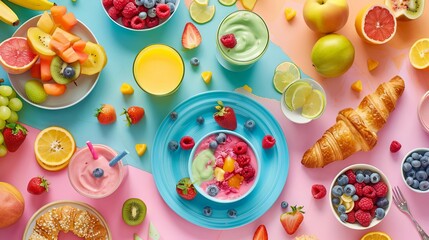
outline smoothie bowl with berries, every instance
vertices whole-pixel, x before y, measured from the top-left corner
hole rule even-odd
[[[248,195],[255,187],[259,178],[260,161],[258,159],[257,154],[250,142],[235,132],[224,130],[212,132],[204,136],[196,145],[191,152],[188,167],[190,178],[199,193],[208,199],[215,202],[222,203],[229,203],[238,201]]]
[[[340,223],[349,228],[360,230],[368,229],[375,226],[383,220],[389,211],[392,200],[391,190],[391,186],[386,176],[380,170],[373,166],[365,164],[356,164],[345,168],[339,172],[332,182],[329,193],[331,209],[335,217]]]

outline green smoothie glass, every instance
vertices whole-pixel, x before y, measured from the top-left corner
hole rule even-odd
[[[264,21],[260,16],[253,12],[245,10],[239,10],[230,14],[223,19],[218,28],[216,36],[217,49],[216,56],[220,64],[225,68],[231,71],[243,71],[249,68],[262,57],[267,49],[269,42],[269,31]],[[222,36],[227,34],[234,34],[237,43],[233,48],[229,48],[223,45],[221,41]]]

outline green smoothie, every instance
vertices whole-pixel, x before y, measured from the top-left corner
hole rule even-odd
[[[250,11],[245,10],[241,10],[232,13],[223,20],[220,25],[217,32],[217,48],[222,59],[218,59],[224,67],[229,68],[229,66],[225,66],[221,60],[225,60],[227,63],[237,67],[248,67],[262,57],[268,47],[269,39],[269,31],[263,19],[258,15]],[[222,36],[227,34],[234,34],[237,44],[232,48],[228,48],[223,45],[220,40]]]
[[[213,153],[210,149],[207,149],[200,152],[193,161],[192,164],[192,174],[195,181],[195,184],[199,185],[202,182],[207,181],[213,179],[214,170],[215,164],[215,157]]]

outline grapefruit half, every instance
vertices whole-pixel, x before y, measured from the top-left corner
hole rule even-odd
[[[374,5],[367,7],[363,8],[358,14],[355,20],[355,27],[358,34],[363,40],[369,43],[376,44],[383,44],[391,40],[394,36],[396,32],[397,26],[396,19],[392,11],[385,6],[381,5]]]
[[[20,74],[25,72],[29,70],[38,59],[38,55],[32,52],[27,42],[27,39],[23,37],[12,37],[3,41],[0,45],[0,65],[10,74]]]

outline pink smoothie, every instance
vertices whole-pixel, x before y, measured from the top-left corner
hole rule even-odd
[[[83,148],[74,154],[69,164],[68,169],[69,180],[76,191],[85,196],[93,198],[100,198],[105,197],[113,193],[120,185],[126,173],[127,168],[123,165],[121,161],[112,167],[109,166],[109,161],[118,154],[112,149],[104,145],[94,144],[93,146],[98,155],[98,159],[94,160],[88,147]],[[103,169],[103,175],[100,177],[95,177],[92,172],[97,168]]]
[[[192,165],[192,176],[198,179],[194,185],[199,186],[203,192],[207,192],[207,186],[215,184],[220,190],[214,198],[221,200],[233,200],[241,197],[249,192],[254,184],[258,173],[258,166],[256,156],[251,146],[244,140],[238,136],[231,134],[226,134],[227,137],[225,143],[218,144],[218,146],[214,151],[209,149],[209,143],[215,140],[217,133],[207,137],[202,140],[195,150]],[[234,151],[234,147],[239,142],[247,144],[247,151],[243,154],[238,154]],[[245,175],[243,170],[245,165],[249,165],[256,171],[253,177],[245,179]],[[236,160],[239,155],[246,155],[250,158],[250,162],[240,165]],[[230,157],[234,160],[233,172],[224,167],[225,160]],[[230,184],[229,179],[233,178],[233,177],[239,180],[240,184],[238,186],[235,184]],[[206,160],[199,160],[203,154],[205,159]]]

